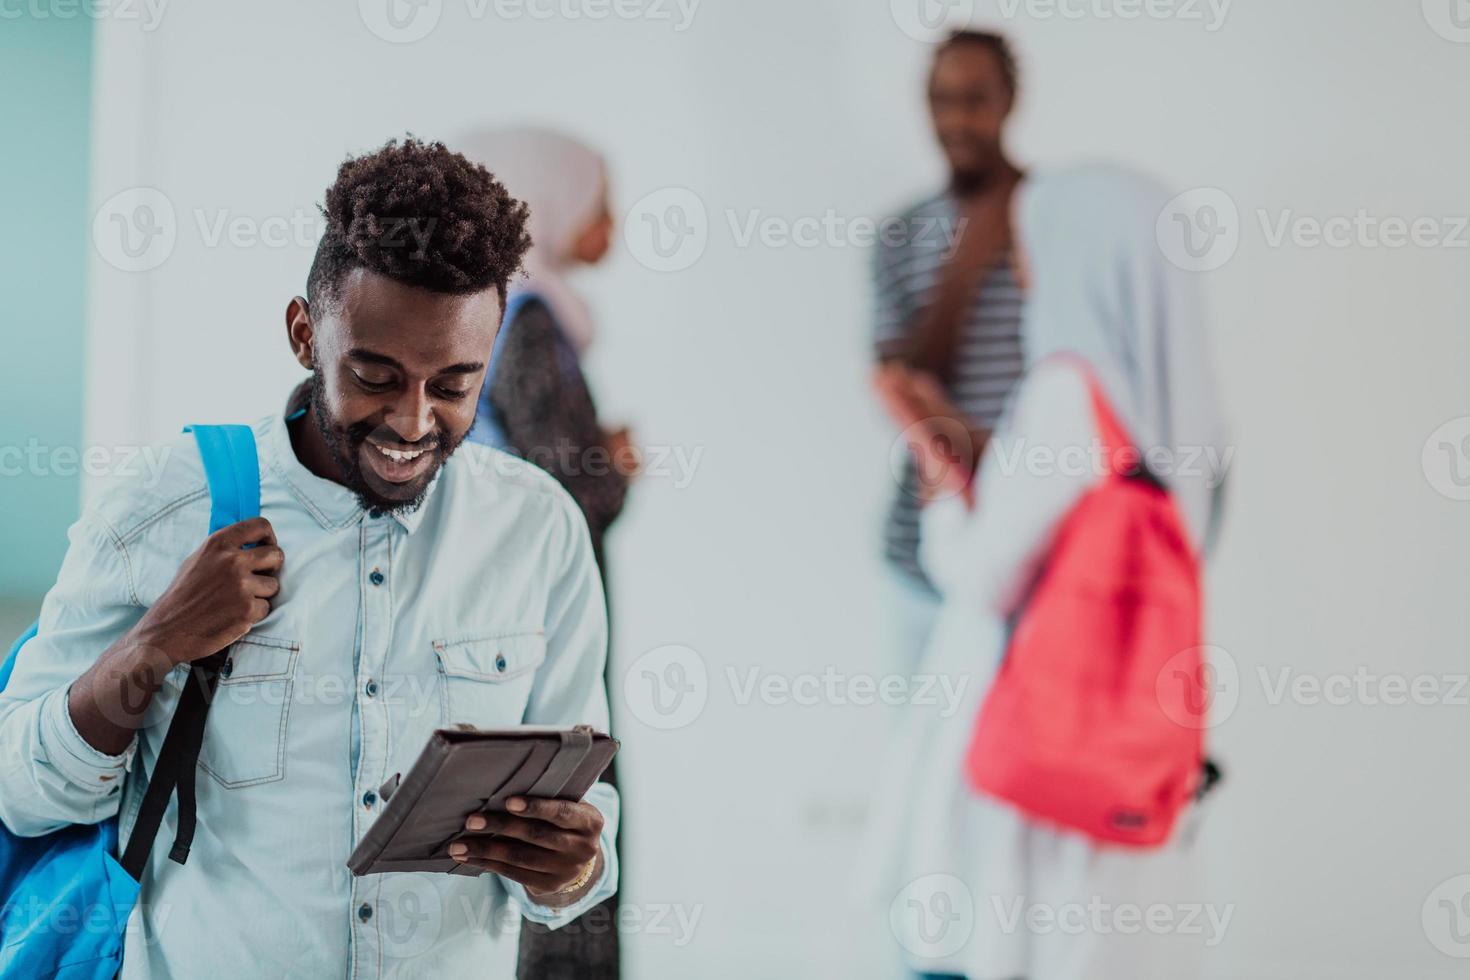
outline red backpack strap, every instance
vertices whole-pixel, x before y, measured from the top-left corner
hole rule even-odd
[[[1088,387],[1097,433],[1113,474],[1123,476],[1135,472],[1142,459],[1134,442],[1118,419],[1089,361],[1078,352],[1064,351],[1049,356],[1044,360],[1068,363],[1082,374]]]

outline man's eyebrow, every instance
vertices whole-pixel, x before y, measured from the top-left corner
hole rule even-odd
[[[484,362],[462,362],[443,368],[435,374],[469,374],[477,372],[484,368]]]
[[[402,365],[394,358],[363,348],[353,348],[347,351],[347,356],[353,359],[387,366],[402,370]]]
[[[364,348],[353,348],[346,352],[348,357],[356,360],[388,366],[401,371],[403,367],[396,359]],[[485,366],[483,362],[459,362],[436,371],[434,375],[451,374],[471,374],[482,370]]]

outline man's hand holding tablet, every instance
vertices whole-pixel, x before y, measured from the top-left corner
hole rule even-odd
[[[514,796],[506,801],[505,811],[490,811],[469,815],[464,826],[468,835],[448,847],[450,858],[483,871],[496,873],[525,885],[529,896],[539,904],[554,908],[573,904],[599,879],[603,859],[598,842],[604,824],[602,813],[586,802]]]

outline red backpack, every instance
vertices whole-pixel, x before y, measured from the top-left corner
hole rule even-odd
[[[1099,436],[1109,462],[1108,475],[1081,498],[1060,525],[1048,557],[1016,619],[1003,662],[982,706],[965,763],[972,787],[1015,806],[1032,818],[1078,831],[1098,841],[1139,846],[1166,842],[1179,814],[1201,786],[1206,699],[1202,676],[1200,563],[1172,495],[1145,467],[1087,364],[1071,357],[1086,375]]]

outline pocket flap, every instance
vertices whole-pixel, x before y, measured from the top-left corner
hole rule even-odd
[[[437,640],[432,643],[445,675],[487,682],[499,682],[513,678],[535,669],[545,659],[546,649],[544,633],[539,630],[471,638]]]
[[[261,635],[247,634],[232,646],[218,680],[221,685],[284,679],[291,677],[294,658],[299,650],[299,642]]]

